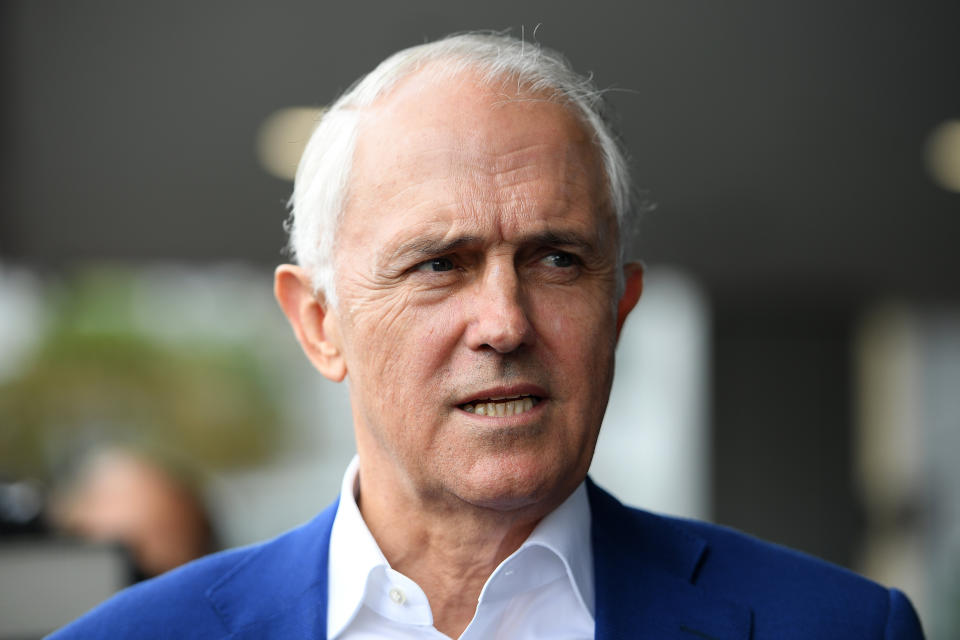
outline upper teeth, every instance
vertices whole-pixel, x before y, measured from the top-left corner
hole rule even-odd
[[[498,417],[516,415],[532,409],[536,404],[535,399],[531,396],[497,399],[491,399],[485,402],[476,402],[463,405],[463,410],[477,415],[494,416]]]

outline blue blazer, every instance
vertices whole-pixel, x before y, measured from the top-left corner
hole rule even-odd
[[[898,590],[885,588],[848,571],[797,552],[763,542],[731,530],[704,523],[664,517],[626,507],[588,480],[588,494],[591,508],[596,602],[596,639],[639,638],[661,640],[914,640],[923,638],[920,624],[908,599]],[[310,522],[271,541],[206,557],[159,577],[127,589],[51,636],[55,640],[140,638],[321,639],[326,637],[328,542],[337,506],[335,502]]]

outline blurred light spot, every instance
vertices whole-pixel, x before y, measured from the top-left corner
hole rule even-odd
[[[0,484],[0,522],[24,525],[39,516],[43,505],[43,499],[39,487],[33,483],[24,481],[7,484]]]
[[[952,120],[943,123],[936,128],[929,137],[926,148],[926,159],[929,172],[938,185],[950,191],[960,192],[960,121]]]
[[[270,174],[283,179],[293,181],[300,158],[310,136],[319,122],[324,108],[291,107],[275,111],[266,118],[259,128],[256,139],[256,150],[258,159],[262,167]]]
[[[26,270],[9,266],[0,262],[0,382],[9,377],[14,377],[22,373],[21,368],[32,354],[34,349],[46,330],[47,320],[44,305],[44,292],[38,276]]]

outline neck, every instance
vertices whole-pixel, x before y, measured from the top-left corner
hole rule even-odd
[[[428,499],[396,491],[396,484],[379,482],[376,474],[363,474],[361,468],[361,492],[358,503],[363,519],[391,567],[415,581],[424,591],[430,603],[436,629],[453,638],[459,637],[474,616],[481,590],[498,565],[520,547],[549,509],[542,508],[505,512],[470,505],[453,497]]]

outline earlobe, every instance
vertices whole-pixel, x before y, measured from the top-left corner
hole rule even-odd
[[[275,274],[274,291],[276,299],[291,325],[295,335],[307,357],[318,371],[332,381],[339,382],[343,380],[347,372],[342,350],[338,323],[336,314],[327,308],[323,299],[314,294],[313,287],[309,277],[300,266],[285,264],[277,267]]]
[[[629,263],[624,266],[624,290],[618,303],[617,314],[617,337],[619,338],[620,332],[627,316],[637,303],[642,293],[643,285],[643,268],[642,263]]]

